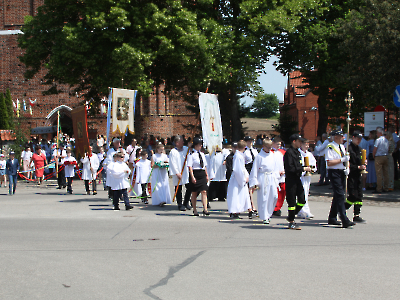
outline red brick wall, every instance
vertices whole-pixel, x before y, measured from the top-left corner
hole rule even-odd
[[[27,112],[22,112],[18,121],[26,128],[30,128],[53,125],[45,118],[53,109],[61,105],[66,105],[73,109],[79,105],[81,100],[69,95],[70,89],[67,85],[63,87],[64,92],[57,95],[42,96],[42,94],[48,87],[41,84],[41,79],[44,75],[44,71],[36,75],[32,80],[26,81],[23,76],[25,68],[17,58],[24,52],[17,46],[17,35],[2,35],[0,39],[0,91],[4,93],[8,87],[14,100],[38,99],[30,116],[28,101],[26,104],[28,108]],[[138,111],[135,125],[136,135],[141,136],[146,133],[164,137],[180,134],[191,135],[191,130],[187,129],[188,125],[196,123],[194,114],[186,109],[186,102],[180,97],[169,98],[164,96],[164,86],[160,84],[147,99],[137,99],[137,107]],[[43,4],[44,0],[0,0],[0,3],[4,1],[4,5],[0,6],[0,30],[13,30],[20,29],[25,15],[36,14],[38,6]],[[89,128],[97,129],[98,134],[106,135],[106,116],[89,117]]]

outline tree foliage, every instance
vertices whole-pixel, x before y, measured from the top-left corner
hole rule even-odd
[[[8,129],[9,122],[8,121],[8,110],[5,101],[4,93],[0,92],[0,129]]]
[[[14,129],[14,114],[12,98],[10,90],[7,87],[4,100],[7,112],[8,121],[8,125],[7,129]]]
[[[275,116],[279,109],[279,100],[276,94],[266,94],[262,93],[257,95],[252,105],[251,106],[251,110],[249,113],[249,117],[264,118],[270,118]]]

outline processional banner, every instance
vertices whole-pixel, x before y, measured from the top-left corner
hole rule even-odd
[[[75,153],[76,157],[83,157],[85,152],[90,152],[89,147],[90,145],[88,136],[87,117],[87,113],[86,106],[81,106],[71,111],[71,115],[72,119],[74,135],[75,139]]]
[[[134,134],[134,120],[135,104],[135,100],[137,92],[136,90],[132,90],[113,88],[112,91],[112,135],[117,135],[121,136],[127,132],[128,129],[131,134]]]
[[[221,118],[219,104],[217,95],[213,94],[205,93],[200,92],[199,97],[199,103],[201,123],[202,127],[203,143],[204,147],[211,153],[216,151],[216,149],[222,149],[223,136]]]

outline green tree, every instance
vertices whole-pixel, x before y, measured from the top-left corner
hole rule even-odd
[[[8,110],[5,101],[4,93],[0,92],[0,129],[8,129],[8,124],[9,126],[8,119]]]
[[[12,98],[11,94],[9,89],[7,88],[5,96],[5,102],[6,108],[8,111],[8,129],[14,129],[14,114]]]
[[[297,122],[293,120],[292,116],[288,114],[289,108],[287,107],[282,107],[280,110],[279,120],[279,124],[276,124],[273,126],[276,131],[280,133],[280,136],[286,145],[290,145],[291,141],[290,140],[290,136],[295,133],[297,133],[296,128],[298,124]]]
[[[269,118],[274,117],[277,113],[279,109],[279,100],[276,94],[258,94],[255,98],[255,99],[251,107],[251,111],[249,114],[250,117],[263,118]]]

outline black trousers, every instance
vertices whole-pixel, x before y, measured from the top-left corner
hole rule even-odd
[[[399,150],[392,153],[392,154],[394,165],[394,179],[397,180],[398,180],[398,171],[399,155],[400,151]]]
[[[97,190],[96,180],[94,180],[96,179],[92,180],[92,190],[93,192]],[[89,187],[89,180],[84,180],[86,192],[88,192],[90,190]]]
[[[286,192],[286,199],[288,206],[288,221],[290,222],[294,221],[296,215],[302,208],[306,203],[305,199],[305,195],[302,183],[301,182],[300,177],[287,175],[285,180]],[[297,202],[296,200],[297,197]]]
[[[112,191],[113,195],[113,203],[114,207],[119,207],[119,200],[122,196],[125,204],[125,206],[130,206],[129,198],[128,196],[127,189],[122,189],[120,190],[114,190]]]
[[[347,199],[345,203],[345,208],[348,209],[352,207],[354,204],[354,215],[359,215],[361,210],[363,193],[362,190],[362,177],[360,173],[355,173],[357,174],[350,174],[348,177],[348,195]]]
[[[66,186],[65,171],[64,167],[61,171],[59,171],[57,180],[58,182],[58,186],[61,188]],[[60,169],[60,164],[59,167]]]
[[[186,192],[185,190],[184,200],[182,204],[182,185],[179,185],[176,195],[176,199],[178,206],[180,206],[184,205],[184,206],[188,205],[190,200],[191,194],[190,184],[188,183],[189,184],[185,184]],[[175,185],[175,192],[177,187]]]
[[[345,192],[344,190],[346,177],[343,170],[339,170],[329,169],[328,174],[332,186],[333,192],[333,198],[331,208],[328,219],[328,221],[336,221],[338,213],[343,224],[349,223],[349,219],[347,218],[345,206]]]
[[[210,181],[210,184],[208,189],[207,194],[208,201],[212,201],[214,198],[218,198],[218,201],[223,201],[226,199],[227,191],[227,182],[225,181]]]
[[[141,194],[142,200],[143,202],[147,200],[148,197],[147,192],[147,183],[143,183],[145,184],[141,184],[142,192],[142,196]]]
[[[72,193],[72,185],[73,177],[67,177],[67,191],[71,193]]]

